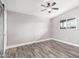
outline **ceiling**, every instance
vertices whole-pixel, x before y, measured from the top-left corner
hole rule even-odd
[[[79,0],[54,0],[57,4],[53,7],[57,7],[60,9],[56,11],[55,10],[51,11],[53,12],[49,14],[47,11],[42,12],[40,11],[44,8],[40,6],[42,1],[43,0],[2,0],[6,5],[7,10],[18,12],[22,13],[36,16],[41,17],[47,18],[54,17],[58,16],[58,15],[63,13],[79,5]]]

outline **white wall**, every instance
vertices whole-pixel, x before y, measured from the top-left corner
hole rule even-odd
[[[52,33],[51,32],[52,36],[51,34],[52,38],[53,38],[64,41],[72,43],[79,45],[79,7],[77,8],[76,8],[64,14],[59,16],[54,19],[51,19],[52,23],[51,21],[52,26],[51,24],[52,28],[51,27],[52,31],[51,29]],[[60,29],[60,20],[67,19],[69,18],[76,18],[77,20],[77,29]]]
[[[45,35],[48,31],[48,21],[43,21],[43,19],[41,19],[35,16],[31,15],[23,14],[9,11],[7,12],[8,14],[8,46],[17,45],[18,44],[25,43],[38,40],[41,38],[42,38],[44,37],[42,36],[46,36]],[[43,38],[47,38],[45,37]]]

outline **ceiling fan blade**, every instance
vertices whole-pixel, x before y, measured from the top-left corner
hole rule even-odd
[[[46,7],[45,5],[41,4],[41,6]]]
[[[51,9],[57,10],[60,8],[53,8]]]
[[[47,9],[44,9],[40,11],[45,11]]]
[[[55,2],[53,2],[52,5],[53,6],[57,3]]]

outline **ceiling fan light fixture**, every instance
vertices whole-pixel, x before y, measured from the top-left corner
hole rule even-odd
[[[51,11],[50,7],[49,9],[48,7],[47,11]]]

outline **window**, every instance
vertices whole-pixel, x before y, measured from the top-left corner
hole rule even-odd
[[[71,19],[61,20],[60,23],[60,29],[75,29],[77,26],[77,22],[76,18],[69,18]]]

